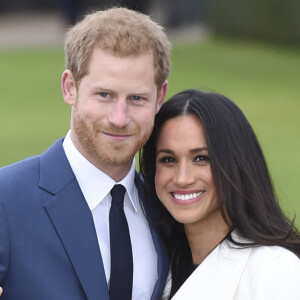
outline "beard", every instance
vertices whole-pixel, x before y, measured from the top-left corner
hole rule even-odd
[[[113,126],[106,126],[102,124],[85,119],[78,113],[77,105],[73,108],[72,123],[72,129],[74,132],[82,150],[86,153],[87,157],[91,162],[95,161],[100,164],[115,166],[121,166],[129,163],[146,142],[149,138],[153,128],[154,120],[145,128],[142,128],[135,123],[125,128],[117,128]],[[113,134],[118,134],[129,135],[132,137],[127,141],[109,141],[105,139],[102,132]]]

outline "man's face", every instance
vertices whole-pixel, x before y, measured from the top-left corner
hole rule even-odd
[[[166,82],[159,92],[154,81],[154,69],[153,58],[151,54],[147,54],[139,56],[119,57],[99,49],[95,49],[90,61],[88,74],[82,78],[77,89],[72,114],[72,140],[80,152],[91,162],[103,171],[115,167],[129,167],[136,152],[142,147],[149,137],[153,127],[154,118],[162,103],[167,87]]]

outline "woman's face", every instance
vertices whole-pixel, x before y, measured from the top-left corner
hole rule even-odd
[[[155,182],[157,194],[160,200],[175,219],[179,222],[185,224],[192,224],[196,223],[203,224],[210,222],[217,217],[219,218],[220,214],[218,207],[215,189],[210,166],[206,140],[201,122],[196,116],[189,115],[174,118],[167,121],[163,126],[157,140],[156,159],[156,169]]]

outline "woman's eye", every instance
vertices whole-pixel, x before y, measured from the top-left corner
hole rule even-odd
[[[172,157],[163,157],[159,159],[159,162],[162,163],[174,163],[175,161],[176,160]]]
[[[209,157],[206,155],[199,155],[197,156],[196,156],[194,160],[195,162],[199,162],[205,164],[209,163]]]

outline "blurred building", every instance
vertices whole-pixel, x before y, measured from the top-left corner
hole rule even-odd
[[[209,0],[167,0],[163,1],[157,0],[53,0],[0,0],[0,47],[45,46],[61,46],[64,38],[66,29],[84,16],[88,12],[99,9],[103,9],[114,6],[122,6],[139,11],[146,14],[151,14],[152,18],[164,26],[167,30],[168,34],[172,40],[177,39],[182,40],[199,39],[206,35],[203,29],[203,25],[206,19],[205,7],[204,2]]]
[[[63,22],[63,27],[66,27],[82,18],[85,13],[97,9],[104,9],[113,6],[124,6],[150,15],[166,28],[168,33],[172,38],[174,31],[178,36],[178,32],[182,31],[182,36],[196,36],[203,35],[203,27],[208,32],[212,32],[220,36],[233,37],[243,39],[252,39],[290,44],[296,44],[300,45],[300,0],[234,0],[230,1],[218,0],[99,0],[0,0],[0,31],[4,29],[1,26],[1,21],[5,16],[15,14],[30,14],[35,16],[39,14],[45,18],[51,13],[56,18],[60,18],[55,21],[58,25]]]

